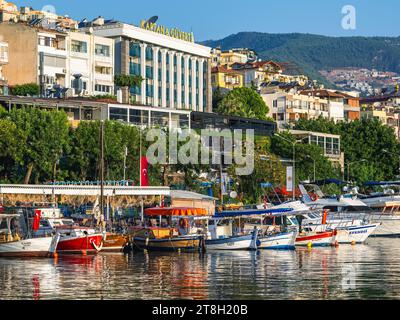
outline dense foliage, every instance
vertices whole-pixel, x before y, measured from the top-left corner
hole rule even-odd
[[[234,115],[249,118],[254,118],[264,120],[266,120],[269,109],[262,98],[257,92],[250,88],[244,87],[240,88],[236,88],[228,93],[219,101],[217,111],[222,114],[229,115]]]
[[[119,74],[114,76],[114,81],[116,86],[121,87],[130,87],[140,86],[143,79],[139,76],[131,75],[127,75]]]
[[[29,84],[17,85],[11,87],[11,92],[13,95],[20,96],[38,96],[40,92],[40,86],[35,83],[27,83]]]
[[[399,169],[400,146],[397,140],[393,129],[383,124],[377,119],[364,119],[351,122],[340,122],[336,124],[330,120],[321,118],[314,120],[300,120],[296,125],[296,129],[314,131],[341,135],[341,148],[345,155],[345,164],[351,163],[350,170],[346,167],[346,179],[348,169],[350,178],[359,182],[364,182],[368,180],[390,180],[395,178],[397,174],[400,174]]]

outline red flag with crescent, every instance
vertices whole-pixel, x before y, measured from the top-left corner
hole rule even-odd
[[[35,210],[34,213],[33,229],[33,231],[37,231],[39,229],[40,225],[41,214],[41,210]]]
[[[142,156],[144,157],[141,157],[141,183],[140,185],[145,187],[148,186],[149,186],[148,167],[149,164],[146,156]]]

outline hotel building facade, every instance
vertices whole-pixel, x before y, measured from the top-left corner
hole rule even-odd
[[[134,103],[153,107],[206,112],[212,112],[211,62],[211,49],[207,47],[194,43],[194,38],[192,34],[184,40],[175,36],[181,33],[175,29],[163,33],[155,31],[167,30],[163,27],[159,28],[152,24],[152,28],[139,27],[115,21],[105,21],[97,18],[96,22],[89,23],[80,30],[84,31],[91,29],[95,35],[115,39],[115,73],[119,74],[140,76],[144,79],[140,87],[131,88],[131,96],[135,99]]]

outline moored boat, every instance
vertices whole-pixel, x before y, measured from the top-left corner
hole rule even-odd
[[[122,252],[129,242],[129,237],[125,235],[123,235],[107,232],[109,233],[106,233],[104,238],[103,241],[103,245],[101,251],[104,252]]]
[[[150,208],[145,210],[146,220],[146,226],[137,228],[133,233],[132,238],[133,250],[162,251],[194,251],[204,249],[204,230],[202,226],[199,227],[199,222],[208,216],[207,210],[202,208],[186,208],[171,207],[167,208]]]
[[[62,254],[96,254],[102,249],[103,243],[103,233],[97,233],[95,229],[75,226],[61,226],[56,228],[57,232],[60,236],[60,238],[57,247],[56,252]]]
[[[374,223],[370,224],[340,228],[337,228],[337,237],[336,239],[339,244],[360,244],[365,242],[368,238],[380,225],[380,223]]]
[[[134,249],[142,250],[155,251],[180,251],[184,252],[200,250],[201,244],[202,236],[198,235],[176,235],[173,228],[144,228],[137,231],[134,236],[133,240],[134,244]]]
[[[291,232],[286,232],[268,235],[262,236],[258,238],[258,248],[260,249],[283,250],[294,250],[295,248],[296,239],[298,234],[297,231],[289,231]]]
[[[302,233],[299,234],[296,239],[295,245],[298,246],[333,246],[337,244],[336,240],[337,236],[337,231],[335,230],[331,230],[333,231],[318,232],[314,232],[310,231]]]
[[[206,246],[206,250],[257,250],[257,234],[258,233],[254,232],[246,235],[232,236],[223,238],[213,239],[207,239],[205,242]]]
[[[0,257],[51,257],[55,252],[59,237],[58,235],[47,237],[32,238],[28,237],[21,239],[21,238],[17,231],[12,231],[11,225],[14,220],[19,220],[21,215],[15,214],[0,214],[0,226],[4,220],[7,226],[7,229],[0,230]]]

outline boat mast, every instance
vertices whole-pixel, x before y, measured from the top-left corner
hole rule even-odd
[[[101,120],[100,125],[100,214],[101,220],[103,220],[104,212],[104,122],[105,121]]]

